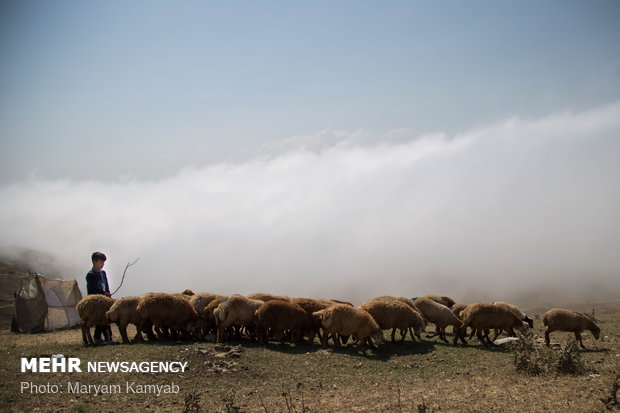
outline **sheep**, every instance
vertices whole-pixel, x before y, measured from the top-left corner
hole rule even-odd
[[[314,328],[314,331],[319,338],[319,340],[322,340],[322,335],[320,331],[322,327],[321,319],[313,316],[313,313],[324,309],[336,304],[335,302],[328,300],[321,300],[306,298],[294,298],[290,301],[299,306],[307,312],[310,316],[312,320]]]
[[[95,343],[90,331],[90,328],[98,325],[106,326],[110,324],[106,317],[106,313],[114,303],[115,300],[104,295],[98,294],[93,294],[85,297],[78,302],[76,306],[76,309],[82,321],[81,329],[84,344],[89,345],[94,345]]]
[[[496,301],[492,304],[502,307],[511,311],[518,317],[523,321],[528,324],[529,328],[533,328],[533,319],[529,318],[523,311],[516,306],[512,304],[506,302],[500,301]],[[501,329],[495,329],[495,335],[493,341],[498,337],[501,332]]]
[[[564,331],[573,332],[581,347],[585,350],[585,347],[582,342],[581,333],[585,330],[589,330],[597,341],[600,336],[600,329],[590,317],[583,313],[579,313],[568,309],[555,308],[546,312],[542,318],[543,323],[546,327],[545,334],[545,342],[547,346],[550,346],[550,334],[554,331]]]
[[[449,308],[450,308],[455,305],[455,301],[449,297],[445,296],[431,295],[427,295],[418,298],[424,298],[429,299],[438,303],[444,305]]]
[[[140,330],[145,331],[150,340],[156,340],[151,327],[159,329],[163,332],[162,336],[167,337],[168,328],[172,330],[173,339],[175,338],[177,331],[181,331],[182,335],[187,337],[188,332],[194,329],[196,321],[198,320],[198,315],[194,308],[190,305],[189,300],[178,296],[177,294],[157,293],[148,293],[141,297],[136,309],[141,318]]]
[[[216,333],[217,329],[217,322],[214,315],[214,312],[221,302],[228,298],[227,296],[219,296],[212,300],[209,304],[205,306],[204,310],[205,322],[205,329],[207,333],[210,332]]]
[[[445,336],[445,329],[449,324],[459,329],[462,327],[463,323],[452,312],[448,307],[433,300],[428,298],[421,297],[414,301],[414,305],[424,316],[428,321],[435,324],[437,329],[437,333],[442,340],[447,343],[448,342]]]
[[[463,329],[469,327],[476,331],[477,338],[486,346],[495,344],[488,338],[488,330],[497,328],[508,331],[511,336],[515,336],[514,328],[524,331],[526,324],[516,315],[510,310],[490,303],[478,302],[467,306],[460,314],[463,320]],[[458,336],[454,340],[455,345],[458,337]]]
[[[201,338],[207,334],[208,326],[208,315],[206,311],[206,307],[214,300],[221,296],[215,294],[207,293],[197,293],[199,294],[192,295],[189,300],[190,303],[197,313],[199,317],[197,324],[197,329],[199,331]]]
[[[254,323],[256,310],[265,302],[263,300],[251,299],[241,295],[235,294],[222,301],[214,311],[214,316],[217,323],[217,342],[222,342],[224,335],[224,330],[228,327],[235,325],[247,327],[252,327]]]
[[[372,338],[377,346],[383,342],[383,334],[377,323],[367,311],[358,307],[354,307],[344,304],[337,304],[313,313],[314,316],[319,318],[325,331],[322,341],[323,346],[327,346],[327,340],[330,334],[336,334],[346,336],[354,335],[359,343],[363,345]],[[335,346],[340,347],[339,340],[334,340]]]
[[[454,341],[455,346],[459,338],[463,344],[467,344],[467,341],[465,339],[466,332],[466,328],[459,328],[453,325],[453,332],[455,336]],[[454,304],[451,310],[455,317],[462,321],[461,313],[468,306],[464,304]]]
[[[106,318],[111,322],[117,324],[123,343],[127,344],[131,343],[127,335],[127,327],[130,323],[136,325],[137,332],[134,338],[134,341],[144,341],[140,330],[141,318],[137,310],[137,306],[141,297],[133,296],[128,296],[116,300],[114,303],[106,313]]]
[[[414,333],[411,336],[413,341],[415,341],[414,334],[420,339],[420,333],[424,328],[425,324],[419,313],[397,298],[382,297],[375,299],[371,299],[360,306],[369,313],[374,319],[382,330],[388,329],[392,329],[391,338],[394,343],[396,329],[399,329],[401,333],[401,342],[404,342],[408,330],[412,328]]]
[[[271,294],[265,293],[254,293],[247,296],[247,298],[251,299],[260,300],[266,302],[274,300],[290,301],[291,300],[289,297],[283,296],[276,296]]]
[[[311,314],[309,314],[299,305],[289,302],[281,300],[271,300],[262,304],[255,312],[256,323],[258,327],[258,333],[259,341],[267,343],[267,332],[269,328],[276,339],[281,341],[285,331],[290,330],[293,343],[298,343],[304,334],[308,335],[311,342],[314,338],[314,328]]]

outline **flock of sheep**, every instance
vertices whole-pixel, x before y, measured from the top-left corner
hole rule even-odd
[[[126,297],[115,299],[101,295],[88,295],[77,304],[77,310],[82,320],[82,336],[85,344],[95,344],[89,329],[97,325],[117,324],[123,343],[130,343],[126,329],[129,324],[135,324],[137,331],[134,340],[143,341],[142,333],[146,334],[149,341],[161,339],[202,339],[213,337],[219,342],[242,335],[265,343],[271,339],[300,343],[306,338],[311,344],[317,336],[324,347],[331,340],[337,348],[347,343],[350,337],[361,347],[380,345],[383,340],[383,330],[391,330],[391,339],[395,342],[397,329],[403,342],[408,332],[413,340],[420,338],[428,322],[435,325],[435,334],[447,343],[446,328],[452,325],[454,334],[453,345],[460,340],[466,345],[467,328],[471,329],[469,339],[476,335],[482,344],[489,347],[502,331],[515,337],[515,329],[524,332],[533,326],[533,320],[517,307],[506,302],[457,304],[450,297],[429,295],[414,299],[386,296],[374,298],[357,307],[350,303],[337,300],[298,298],[261,294],[224,296],[206,293],[194,294],[190,289],[178,294],[148,293],[140,297]],[[597,340],[601,331],[591,318],[584,314],[564,309],[552,309],[543,315],[542,320],[546,327],[545,342],[549,347],[551,331],[572,331],[584,349],[580,334],[588,329]],[[492,329],[496,336],[491,340],[488,335]]]

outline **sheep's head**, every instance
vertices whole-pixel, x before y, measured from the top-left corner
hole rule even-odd
[[[526,322],[522,322],[522,325],[516,328],[523,334],[527,334],[530,328],[529,324]]]
[[[591,330],[591,331],[595,339],[598,340],[600,337],[600,328],[596,326]]]
[[[534,326],[534,324],[533,319],[530,318],[526,316],[524,320],[522,321],[525,321],[529,326],[529,328],[533,328]]]
[[[379,330],[374,332],[371,336],[376,346],[377,345],[378,346],[382,344],[384,340],[383,339],[383,331],[379,329]]]

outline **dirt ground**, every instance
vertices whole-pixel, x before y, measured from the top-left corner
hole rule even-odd
[[[7,331],[0,333],[1,360],[0,411],[13,412],[152,412],[475,412],[601,412],[619,408],[610,403],[613,383],[620,371],[620,313],[597,316],[603,339],[596,342],[586,331],[583,343],[589,348],[579,353],[586,369],[585,373],[576,375],[550,373],[539,376],[532,376],[516,371],[513,353],[503,348],[484,349],[474,338],[467,346],[446,345],[434,338],[415,343],[408,340],[403,344],[385,343],[380,349],[363,353],[356,348],[324,349],[317,344],[294,345],[274,343],[263,346],[247,341],[229,343],[225,346],[201,342],[176,342],[83,347],[79,329],[40,334],[14,334]],[[20,372],[21,357],[49,356],[53,354],[80,358],[82,367],[93,361],[179,361],[188,363],[188,371],[181,373],[42,373]],[[96,390],[83,393],[69,393],[68,383],[77,383],[114,389],[117,384],[121,392],[113,394],[97,394]],[[178,386],[175,393],[135,393],[136,385],[167,385],[173,390]],[[566,333],[553,333],[553,343],[563,343],[570,335]],[[542,324],[538,319],[534,328],[539,340],[542,333]],[[49,392],[49,386],[58,386],[58,392]]]

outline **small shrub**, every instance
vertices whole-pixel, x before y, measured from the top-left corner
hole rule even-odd
[[[555,368],[558,373],[563,374],[568,374],[577,375],[585,373],[585,367],[581,359],[581,356],[577,346],[577,341],[573,338],[569,338],[561,348],[555,359]]]
[[[510,347],[514,355],[514,363],[517,371],[525,373],[533,376],[537,376],[549,372],[549,354],[541,348],[537,347],[532,335],[522,335],[517,333],[520,340],[512,342]]]

